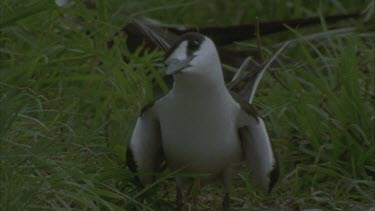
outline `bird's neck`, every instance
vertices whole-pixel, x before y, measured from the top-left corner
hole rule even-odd
[[[220,74],[207,76],[207,77],[199,75],[189,74],[185,74],[183,73],[174,77],[175,81],[173,87],[173,91],[187,97],[191,96],[195,98],[209,96],[219,96],[223,94],[223,92],[227,92],[227,90],[221,71]]]

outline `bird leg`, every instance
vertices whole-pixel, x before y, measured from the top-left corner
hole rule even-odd
[[[181,209],[183,205],[183,196],[181,188],[177,186],[176,191],[177,189],[176,194],[176,211],[182,210]]]
[[[223,206],[223,211],[229,211],[230,207],[230,197],[229,193],[225,193],[222,204]]]
[[[176,211],[182,210],[181,209],[184,203],[183,185],[183,182],[181,178],[177,178],[175,179],[176,185]]]
[[[231,183],[234,169],[238,168],[238,166],[234,165],[232,165],[224,171],[222,176],[223,176],[224,193],[225,193],[222,204],[223,206],[223,211],[229,211],[230,209],[230,194],[229,194],[231,187]]]
[[[198,204],[197,206],[199,191],[200,193],[200,178],[195,178],[193,181],[193,187],[194,185],[193,190],[193,204],[196,210],[197,210]]]

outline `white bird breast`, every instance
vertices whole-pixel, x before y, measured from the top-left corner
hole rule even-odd
[[[163,102],[157,104],[158,116],[160,121],[162,136],[162,143],[164,152],[168,165],[175,169],[186,168],[183,172],[196,173],[203,173],[218,174],[228,166],[234,162],[240,162],[241,158],[241,146],[237,131],[236,118],[238,109],[232,99],[224,96],[219,99],[203,99],[192,102],[184,100],[184,96],[177,96],[171,91],[163,100]]]

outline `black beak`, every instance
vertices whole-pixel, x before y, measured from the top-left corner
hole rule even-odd
[[[193,55],[185,59],[181,60],[175,58],[169,59],[168,58],[165,62],[166,68],[166,74],[168,75],[172,75],[177,73],[181,71],[186,68],[191,66],[190,63],[195,56],[196,55]]]

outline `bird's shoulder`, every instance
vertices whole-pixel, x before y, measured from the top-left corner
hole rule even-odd
[[[155,98],[152,102],[148,103],[144,106],[143,107],[140,112],[139,117],[143,116],[144,114],[150,111],[157,105],[163,101],[165,101],[168,97],[166,96],[168,96],[170,92],[168,92],[163,94],[162,94]]]
[[[258,120],[259,114],[255,107],[251,104],[250,104],[245,100],[238,94],[232,91],[230,91],[230,93],[232,97],[239,105],[242,111],[243,111],[248,115],[253,117]]]

